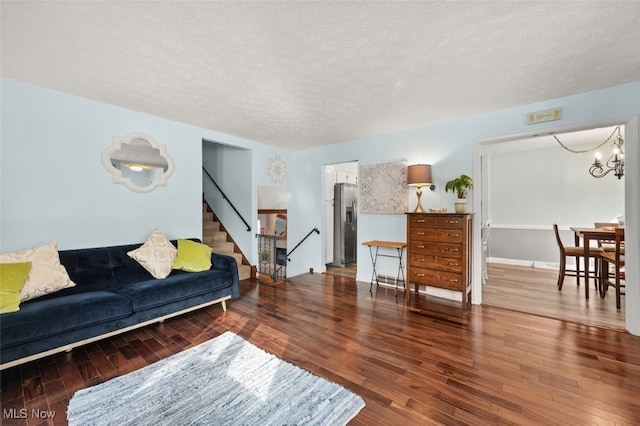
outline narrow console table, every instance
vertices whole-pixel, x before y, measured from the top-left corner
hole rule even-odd
[[[363,242],[363,245],[369,247],[370,254],[373,266],[372,277],[370,285],[370,293],[372,290],[373,281],[379,286],[378,275],[376,269],[376,265],[379,257],[389,257],[398,259],[398,270],[395,282],[396,293],[397,293],[398,283],[401,282],[405,291],[406,291],[406,284],[403,267],[402,258],[404,250],[407,244],[403,242],[385,241],[377,240]],[[379,248],[395,249],[395,253],[391,254],[379,253]]]

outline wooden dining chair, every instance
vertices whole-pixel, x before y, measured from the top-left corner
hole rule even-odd
[[[615,228],[615,238],[614,242],[615,248],[614,252],[604,251],[599,255],[600,270],[601,270],[599,285],[600,295],[604,299],[609,286],[614,286],[616,290],[616,308],[621,310],[621,295],[626,294],[621,291],[626,285],[622,283],[623,279],[622,269],[625,265],[624,244],[624,228]],[[610,267],[613,267],[613,283],[611,279]]]
[[[575,276],[578,287],[580,284],[580,278],[585,274],[580,272],[580,259],[584,254],[584,248],[580,246],[565,246],[560,237],[557,224],[553,224],[554,231],[558,247],[560,251],[560,267],[557,285],[558,290],[562,290],[564,280],[565,276]],[[598,288],[598,278],[599,266],[597,261],[599,254],[604,252],[601,248],[591,247],[589,249],[589,259],[583,260],[586,262],[592,258],[596,260],[593,274],[590,273],[590,277],[594,277],[594,284],[597,290]],[[574,270],[567,270],[566,266],[567,258],[570,257],[575,257],[576,267]],[[589,277],[585,277],[585,285],[588,285],[588,281]]]
[[[615,252],[615,240],[598,240],[598,247],[602,249],[607,252]],[[606,222],[595,222],[594,225],[597,228],[618,228],[620,224],[613,222],[614,223]]]

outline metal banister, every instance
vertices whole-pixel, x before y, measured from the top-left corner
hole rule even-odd
[[[292,261],[291,260],[289,257],[293,251],[295,251],[311,234],[315,232],[315,233],[320,234],[320,232],[317,228],[313,228],[294,248],[286,255],[288,261]]]
[[[220,187],[216,182],[212,176],[206,169],[203,165],[202,169],[221,194],[224,200],[225,199],[226,200],[234,211],[247,227],[247,231],[251,231],[251,228],[249,224],[240,213],[233,204]]]

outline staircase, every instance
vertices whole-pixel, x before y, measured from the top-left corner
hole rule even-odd
[[[252,266],[248,262],[234,243],[210,209],[206,202],[203,202],[203,243],[211,247],[213,253],[225,254],[234,257],[238,265],[239,279],[242,280],[252,278]],[[255,278],[255,273],[253,273],[253,278]]]

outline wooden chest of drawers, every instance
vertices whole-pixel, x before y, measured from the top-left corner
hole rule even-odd
[[[406,299],[409,303],[412,283],[417,294],[420,285],[462,292],[462,307],[464,311],[471,302],[471,257],[472,214],[438,213],[407,213],[407,273],[408,291],[406,291]]]

